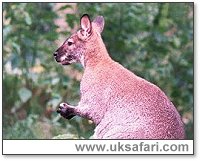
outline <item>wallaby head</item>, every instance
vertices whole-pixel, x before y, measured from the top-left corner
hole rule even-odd
[[[81,17],[80,22],[80,28],[77,32],[73,34],[68,38],[65,41],[61,46],[55,51],[54,56],[57,62],[63,65],[67,65],[77,62],[83,63],[81,64],[84,65],[84,57],[87,53],[88,46],[92,46],[90,45],[95,42],[93,41],[100,35],[103,30],[104,26],[104,20],[103,16],[97,16],[92,22],[87,14],[85,14]]]

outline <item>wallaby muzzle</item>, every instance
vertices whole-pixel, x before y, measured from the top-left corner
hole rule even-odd
[[[64,52],[63,52],[61,48],[59,48],[54,52],[53,56],[54,55],[55,60],[59,63],[63,65],[67,65],[71,64],[71,61],[75,58],[71,55],[68,55]]]

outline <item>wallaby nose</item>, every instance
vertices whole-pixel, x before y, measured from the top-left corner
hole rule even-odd
[[[55,58],[58,54],[58,52],[56,50],[53,55],[54,55]]]
[[[55,60],[58,62],[60,62],[60,59],[58,55],[58,51],[55,51],[53,55],[54,55]]]

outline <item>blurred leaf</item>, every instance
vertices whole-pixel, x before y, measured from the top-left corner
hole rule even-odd
[[[74,20],[76,19],[76,15],[74,14],[69,14],[69,12],[66,16],[66,20],[68,24],[70,27],[71,28],[73,28],[75,24],[75,21]]]
[[[4,27],[3,30],[3,36],[4,38],[8,36],[8,35],[12,30],[12,26],[10,25],[8,25]]]
[[[54,111],[55,109],[56,111],[56,109],[62,100],[62,98],[60,97],[58,98],[54,98],[48,101],[47,105],[52,107]]]
[[[69,8],[71,9],[73,7],[70,5],[65,5],[61,7],[60,6],[59,10],[65,10]]]
[[[12,45],[13,47],[17,52],[19,54],[21,50],[20,49],[20,45],[14,42],[12,42]]]
[[[173,40],[175,47],[179,48],[181,44],[180,39],[176,37],[173,39]]]
[[[53,78],[51,84],[54,85],[58,83],[59,83],[60,79],[61,78]]]
[[[55,136],[51,139],[79,139],[79,137],[77,135],[73,134],[63,134],[61,135]]]
[[[25,20],[27,24],[27,25],[31,25],[32,23],[32,21],[30,16],[26,11],[25,14]]]
[[[20,98],[23,103],[27,102],[31,97],[32,96],[32,92],[28,89],[24,87],[22,88],[18,91],[18,93]]]

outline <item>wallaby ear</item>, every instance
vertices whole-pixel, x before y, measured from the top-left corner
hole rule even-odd
[[[104,27],[104,17],[102,16],[97,16],[93,21],[94,24],[97,31],[100,33],[103,31]]]
[[[81,17],[80,21],[80,25],[82,30],[82,34],[83,36],[87,36],[91,34],[92,27],[91,22],[89,16],[90,15],[85,14]]]

